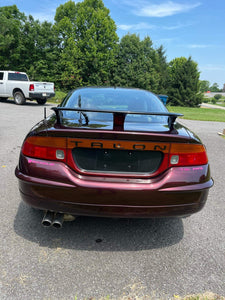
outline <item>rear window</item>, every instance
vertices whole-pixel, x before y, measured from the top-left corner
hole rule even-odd
[[[158,97],[152,93],[144,90],[120,88],[82,88],[69,93],[60,106],[68,108],[78,108],[98,110],[136,112],[168,112],[166,108]],[[76,123],[82,125],[85,123],[88,124],[95,121],[102,122],[106,121],[111,122],[113,121],[113,113],[88,112],[84,113],[69,111],[61,111],[61,118],[65,126],[66,125]],[[169,117],[149,115],[139,115],[137,114],[133,115],[128,113],[125,122],[142,123],[161,123],[166,124]]]
[[[84,89],[79,89],[68,95],[64,100],[62,104],[63,107],[74,108],[94,109],[105,110],[121,111],[144,112],[167,112],[167,110],[157,96],[150,92],[143,90],[134,89],[112,88],[88,88]]]
[[[26,74],[18,73],[8,73],[8,80],[15,81],[28,81],[28,78]]]

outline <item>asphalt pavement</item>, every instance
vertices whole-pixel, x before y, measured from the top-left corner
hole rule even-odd
[[[206,103],[202,103],[201,106],[202,108],[206,108],[219,109],[225,110],[225,107],[217,105]]]
[[[41,227],[42,213],[31,208],[21,202],[14,170],[17,164],[21,145],[29,129],[43,117],[43,106],[39,106],[35,103],[29,103],[23,106],[18,106],[10,102],[0,102],[0,207],[1,211],[0,226],[0,299],[84,299],[105,297],[109,299],[133,299],[137,298],[142,299],[169,299],[176,295],[183,296],[189,294],[203,293],[208,291],[225,296],[225,200],[224,194],[225,156],[225,140],[216,133],[225,130],[225,123],[182,120],[181,122],[197,133],[206,145],[210,162],[212,175],[215,181],[215,185],[210,191],[207,203],[202,211],[185,219],[173,218],[140,220],[136,219],[114,219],[79,217],[73,222],[64,223],[62,229],[46,228]],[[46,104],[48,115],[52,106]]]

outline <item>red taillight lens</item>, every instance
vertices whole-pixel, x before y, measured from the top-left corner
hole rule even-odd
[[[208,163],[208,160],[205,148],[203,145],[195,144],[172,144],[171,147],[170,151],[169,164],[170,167],[175,166],[188,166],[203,165]]]
[[[30,84],[29,89],[29,91],[34,91],[34,84]]]
[[[38,158],[50,160],[55,160],[66,161],[66,138],[48,137],[28,137],[24,143],[22,149],[22,153],[27,156],[35,158]]]

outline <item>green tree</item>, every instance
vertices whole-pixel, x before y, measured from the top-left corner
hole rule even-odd
[[[114,63],[115,52],[117,47],[118,37],[116,33],[116,25],[109,15],[109,11],[104,5],[102,0],[84,0],[83,2],[75,4],[72,0],[58,7],[56,12],[55,21],[55,27],[59,35],[61,50],[59,62],[62,68],[61,78],[63,85],[66,85],[71,88],[82,85],[100,85],[109,84],[110,78],[110,71]]]
[[[219,85],[217,83],[213,83],[212,87],[211,85],[209,89],[211,92],[218,92],[222,91],[219,89]]]
[[[202,92],[206,92],[210,90],[210,82],[206,80],[201,80],[200,83],[200,91]]]
[[[21,33],[24,23],[26,19],[25,15],[19,11],[16,5],[10,6],[0,7],[0,64],[2,69],[18,69],[20,65],[22,59],[21,54],[22,43],[21,38]]]
[[[75,88],[83,85],[83,80],[81,76],[81,71],[78,66],[79,60],[82,56],[82,55],[79,51],[73,38],[69,38],[67,41],[67,46],[63,49],[61,53],[60,58],[58,65],[58,76],[56,76],[57,81],[64,90],[67,90]]]
[[[160,47],[156,49],[157,58],[156,69],[156,70],[159,75],[159,83],[157,91],[158,94],[167,94],[168,86],[168,81],[169,77],[168,72],[168,64],[166,58],[165,52],[166,52],[162,45]]]
[[[51,23],[46,21],[41,23],[35,21],[36,25],[35,35],[34,40],[34,54],[32,58],[33,62],[34,63],[30,62],[29,67],[27,71],[31,76],[37,80],[54,81],[57,73],[56,63],[58,59],[60,51],[58,47],[58,40],[57,35],[53,26]],[[33,68],[33,73],[32,71]]]
[[[176,105],[194,107],[199,105],[202,101],[203,97],[199,90],[199,76],[200,74],[198,70],[197,63],[193,61],[190,56],[187,60],[184,56],[179,58],[176,58],[171,61],[168,68],[169,73],[169,77],[168,102],[172,105]]]
[[[151,39],[147,36],[142,42],[137,34],[128,34],[123,36],[120,42],[119,48],[116,60],[117,64],[114,71],[114,76],[113,81],[114,85],[121,86],[136,87],[146,89],[155,92],[157,91],[159,83],[159,75],[156,69],[155,65],[157,62],[157,56],[156,52],[153,48]]]
[[[114,64],[114,59],[118,41],[118,37],[116,33],[116,27],[115,22],[111,19],[109,10],[104,5],[102,0],[85,0],[78,4],[77,31],[77,45],[83,55],[82,63],[81,67],[83,80],[85,84],[92,85],[109,85],[110,76],[110,71]]]
[[[221,94],[217,94],[215,95],[214,96],[215,100],[218,100],[222,98],[222,95]]]
[[[76,34],[77,26],[76,22],[77,14],[77,7],[75,3],[75,2],[70,0],[64,4],[62,4],[56,9],[55,20],[55,29],[58,35],[58,40],[60,49],[64,49],[67,45],[67,41],[72,38],[76,41]]]

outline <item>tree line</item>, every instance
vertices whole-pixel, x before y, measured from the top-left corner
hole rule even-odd
[[[135,87],[149,90],[157,94],[168,94],[168,101],[171,105],[196,106],[202,102],[198,66],[191,58],[179,57],[167,62],[165,49],[161,46],[154,47],[150,37],[146,36],[142,41],[137,34],[128,34],[119,39],[116,30],[116,24],[110,16],[110,11],[104,5],[103,0],[86,0],[76,3],[70,0],[56,9],[54,23],[46,21],[42,22],[34,19],[31,15],[27,16],[18,10],[17,5],[0,7],[0,70],[14,70],[27,72],[31,80],[53,81],[58,89],[65,91],[83,86],[112,86]]]
[[[223,90],[224,89],[220,89],[218,84],[216,83],[212,83],[214,84],[210,85],[210,82],[206,80],[202,80],[201,82],[200,80],[200,91],[204,93],[205,92],[209,92],[207,91],[214,92],[222,92]]]

